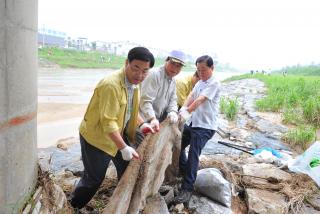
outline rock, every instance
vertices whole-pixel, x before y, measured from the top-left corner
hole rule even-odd
[[[267,179],[273,181],[283,182],[287,182],[291,180],[292,178],[290,174],[284,171],[279,169],[273,165],[272,164],[260,163],[255,163],[251,164],[248,164],[243,166],[243,174],[246,175],[250,175],[246,178],[251,179],[253,183],[257,179],[253,177],[248,177],[250,176],[254,176]]]
[[[164,185],[160,187],[159,192],[162,197],[163,197],[166,203],[167,204],[169,204],[173,201],[174,197],[174,188],[170,186],[168,186]]]
[[[247,126],[248,121],[247,117],[246,117],[242,115],[238,115],[236,122],[236,127],[243,129],[246,129],[246,124]]]
[[[239,128],[235,128],[231,130],[230,133],[230,137],[233,137],[235,140],[236,141],[244,142],[245,140],[246,139],[247,139],[249,135],[250,137],[250,133],[247,131],[243,129]]]
[[[212,138],[206,144],[202,151],[202,154],[205,155],[221,154],[232,155],[238,155],[242,153],[243,152],[217,143],[218,139]]]
[[[146,201],[146,205],[142,213],[145,214],[155,214],[153,213],[162,214],[169,214],[169,210],[168,209],[165,201],[161,195],[159,194],[157,194],[152,197],[147,199]]]
[[[180,213],[178,214],[182,213],[186,213],[184,211],[184,205],[182,203],[175,205],[175,206],[173,210],[175,212]]]
[[[83,171],[83,167],[81,159],[80,144],[72,144],[67,151],[59,149],[57,149],[53,152],[51,157],[50,166],[51,170],[55,173],[62,170],[63,171],[67,170],[70,171],[74,172],[75,174],[79,172],[79,171]]]
[[[57,148],[59,148],[63,150],[68,150],[69,147],[74,144],[79,142],[79,139],[77,139],[74,137],[67,137],[69,138],[59,139],[57,143]]]
[[[251,214],[257,213],[262,214],[282,214],[286,205],[285,197],[279,193],[271,192],[265,190],[255,189],[246,189],[247,200],[248,208],[248,213]]]
[[[289,148],[278,139],[271,138],[271,137],[265,134],[259,132],[255,132],[251,134],[246,140],[251,142],[255,144],[256,148],[269,147],[276,150],[290,150]]]
[[[320,211],[320,192],[319,192],[317,193],[316,193],[310,197],[309,197],[307,201],[309,201],[307,202],[319,211]]]
[[[195,214],[205,214],[209,213],[219,214],[232,214],[232,210],[230,208],[224,207],[224,206],[214,202],[206,197],[203,197],[199,195],[192,195],[191,199],[189,203],[189,207],[190,213]]]
[[[256,121],[260,120],[260,118],[256,112],[249,110],[247,112],[248,117],[253,120]]]
[[[242,172],[242,167],[241,163],[239,163],[238,157],[237,155],[231,156],[232,155],[227,156],[222,154],[219,154],[215,155],[201,155],[199,159],[200,159],[200,168],[211,168],[213,167],[221,169],[223,167],[222,164],[226,165],[227,166],[227,170],[238,173]]]
[[[301,212],[301,213],[312,214],[319,214],[320,212],[320,210],[318,210],[313,207],[309,204],[305,204],[302,209]]]
[[[254,124],[254,125],[257,129],[263,133],[273,134],[276,133],[280,133],[275,136],[277,136],[287,132],[288,130],[288,128],[283,125],[279,124],[275,124],[269,121],[264,119],[261,119]]]

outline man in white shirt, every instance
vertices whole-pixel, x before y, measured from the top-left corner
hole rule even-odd
[[[185,54],[181,51],[174,50],[170,52],[170,53],[166,60],[165,64],[161,67],[157,69],[151,71],[141,85],[140,113],[143,118],[147,121],[151,123],[157,132],[159,129],[159,122],[163,121],[167,117],[169,117],[171,123],[175,123],[178,121],[177,108],[177,103],[176,86],[175,82],[174,77],[179,74],[182,68],[185,64]]]
[[[211,139],[217,129],[217,123],[219,107],[220,93],[220,82],[213,76],[214,66],[213,59],[209,56],[205,55],[200,57],[196,60],[197,71],[199,75],[200,79],[191,92],[179,112],[179,115],[181,119],[186,121],[182,135],[181,146],[181,151],[179,161],[179,167],[180,171],[183,176],[183,181],[179,195],[174,199],[175,203],[183,203],[188,204],[193,191],[193,186],[196,179],[199,162],[199,157],[203,148],[209,139]],[[188,156],[186,156],[185,149],[189,144],[190,146]]]

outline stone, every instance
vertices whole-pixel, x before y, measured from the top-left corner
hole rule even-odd
[[[70,146],[80,141],[78,140],[80,139],[76,139],[75,137],[69,137],[67,138],[59,139],[57,143],[57,148],[59,148],[66,151]]]
[[[257,147],[255,148],[269,147],[276,150],[290,150],[288,146],[283,143],[282,143],[280,139],[276,139],[269,136],[260,132],[254,132],[245,140],[252,142]]]
[[[201,154],[206,155],[220,154],[233,155],[238,155],[242,153],[242,151],[231,148],[218,143],[218,139],[217,139],[214,137],[208,141],[203,149]]]
[[[249,135],[250,137],[250,133],[247,131],[243,129],[239,128],[235,128],[231,130],[230,133],[230,137],[232,137],[236,140],[235,141],[245,142],[245,140]]]
[[[268,179],[274,181],[283,182],[287,182],[291,180],[292,178],[292,176],[288,173],[284,171],[279,169],[275,166],[271,164],[261,163],[254,163],[252,164],[247,164],[243,166],[243,174],[246,175],[258,177]],[[252,180],[258,180],[253,177],[254,178],[247,177]]]
[[[182,203],[175,205],[175,206],[173,210],[178,213],[184,213],[184,207],[183,203]]]
[[[174,197],[174,188],[170,186],[164,186],[164,185],[160,187],[159,192],[160,194],[164,199],[166,203],[166,204],[170,204],[173,201]]]
[[[189,209],[192,214],[202,214],[206,213],[222,214],[232,214],[232,212],[231,208],[228,208],[213,201],[205,197],[198,195],[193,195],[189,203]]]
[[[257,129],[263,133],[282,133],[282,134],[287,132],[288,130],[289,129],[285,126],[280,124],[274,124],[274,123],[264,119],[261,119],[254,124],[254,125]]]
[[[147,199],[145,208],[144,209],[142,213],[143,214],[155,214],[153,213],[162,214],[169,214],[169,210],[168,209],[165,201],[161,195],[159,194],[157,194]]]
[[[247,202],[248,206],[248,213],[251,214],[257,213],[262,214],[281,214],[284,212],[286,205],[285,197],[282,194],[274,192],[270,192],[265,190],[255,189],[246,189]]]

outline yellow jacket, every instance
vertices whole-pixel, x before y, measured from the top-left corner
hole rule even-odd
[[[191,92],[193,87],[192,84],[192,77],[193,75],[189,76],[186,76],[181,78],[177,78],[176,81],[176,86],[177,100],[177,104],[182,107],[187,97],[190,93]]]
[[[80,125],[79,130],[81,134],[86,140],[90,144],[96,147],[114,157],[118,150],[115,144],[110,138],[108,134],[112,132],[119,131],[122,137],[125,126],[124,122],[127,109],[127,90],[125,84],[125,76],[124,67],[122,69],[106,77],[99,82],[95,89],[83,119]],[[132,111],[130,119],[128,123],[127,133],[131,142],[133,142],[137,125],[137,121],[140,92],[138,88],[134,90]]]

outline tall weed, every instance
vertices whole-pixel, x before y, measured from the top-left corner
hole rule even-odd
[[[320,99],[318,98],[310,97],[303,105],[303,114],[306,120],[310,123],[316,126],[316,127],[320,127]]]
[[[220,101],[220,111],[226,115],[227,119],[233,121],[235,120],[239,110],[240,106],[238,101],[237,98],[235,99],[226,98],[222,97]]]
[[[309,144],[312,143],[315,139],[316,135],[315,130],[316,129],[310,126],[300,126],[295,129],[291,130],[284,136],[284,140],[292,145],[297,145],[301,146],[304,149],[308,148]]]

